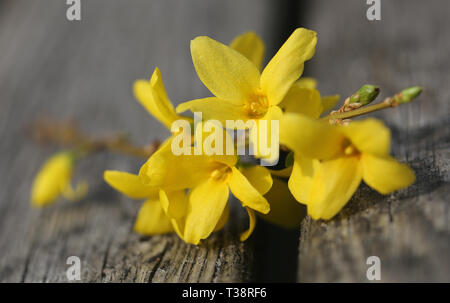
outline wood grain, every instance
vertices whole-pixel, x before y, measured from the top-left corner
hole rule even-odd
[[[103,169],[114,169],[136,172],[143,161],[102,153],[81,162],[75,179],[88,179],[90,186],[90,196],[78,203],[62,202],[44,210],[31,209],[29,205],[29,192],[33,177],[45,159],[57,149],[51,147],[39,148],[25,136],[24,130],[36,117],[76,118],[84,131],[100,136],[112,131],[128,132],[135,143],[142,144],[166,137],[169,132],[142,109],[132,96],[131,87],[134,79],[149,78],[156,65],[160,68],[169,95],[175,104],[209,94],[196,75],[190,58],[189,41],[199,35],[209,35],[220,41],[227,43],[235,36],[249,30],[257,31],[272,48],[277,20],[269,18],[275,4],[269,0],[234,1],[122,0],[82,1],[82,21],[67,22],[65,1],[42,1],[10,0],[0,2],[0,171],[0,282],[66,282],[66,258],[73,255],[81,258],[82,282],[153,282],[172,281],[207,282],[248,281],[251,277],[252,243],[239,243],[238,234],[247,228],[248,220],[239,207],[232,217],[232,224],[199,247],[188,245],[171,235],[143,238],[132,232],[133,222],[141,202],[131,200],[113,191],[102,180]]]
[[[304,282],[368,282],[366,259],[370,256],[378,256],[381,261],[381,282],[413,282],[450,281],[450,233],[449,178],[450,154],[449,105],[450,89],[448,81],[450,39],[450,22],[448,15],[450,5],[449,1],[435,1],[431,3],[420,1],[382,1],[382,20],[370,22],[366,19],[367,6],[364,1],[313,1],[306,15],[306,25],[318,31],[319,39],[316,55],[309,66],[308,72],[319,80],[319,88],[326,93],[336,93],[347,96],[366,83],[379,84],[382,89],[382,98],[393,94],[403,88],[414,85],[425,86],[424,94],[412,104],[375,114],[393,128],[393,154],[400,160],[408,163],[416,171],[417,182],[409,188],[384,197],[363,185],[342,212],[329,222],[315,222],[308,217],[304,220],[301,229],[298,280]]]

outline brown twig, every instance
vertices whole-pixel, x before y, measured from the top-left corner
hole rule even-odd
[[[123,133],[115,134],[100,138],[93,138],[82,132],[74,121],[69,120],[63,121],[57,121],[49,119],[39,119],[34,122],[28,127],[27,132],[33,140],[41,144],[54,144],[76,148],[84,152],[90,153],[104,150],[137,157],[148,158],[158,149],[160,142],[156,141],[141,147],[135,146],[131,144]]]

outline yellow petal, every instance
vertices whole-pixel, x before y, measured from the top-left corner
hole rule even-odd
[[[283,100],[279,105],[285,112],[289,112],[303,114],[309,117],[314,118],[318,118],[323,111],[322,100],[319,92],[315,89],[305,88],[300,86],[295,83],[288,92]]]
[[[234,196],[242,202],[243,206],[245,206],[265,214],[270,211],[270,207],[267,201],[258,191],[255,187],[253,187],[247,179],[237,168],[233,167],[232,170],[232,175],[229,181],[229,185],[232,192]]]
[[[339,101],[340,97],[339,95],[332,95],[328,96],[325,96],[321,98],[323,109],[321,114],[325,113],[329,111],[334,108]]]
[[[191,155],[181,155],[177,156],[173,154],[170,145],[166,145],[163,149],[152,155],[146,163],[140,168],[139,176],[143,183],[150,186],[161,188],[165,190],[177,190],[191,188],[202,182],[211,175],[211,170],[219,164],[232,166],[236,163],[237,159],[236,155],[214,155],[210,156],[204,155],[194,155],[191,149]]]
[[[317,41],[317,36],[315,32],[302,28],[297,28],[291,35],[264,69],[261,76],[261,87],[268,97],[271,105],[275,105],[281,102],[293,83],[300,77],[303,71],[305,61],[310,59],[314,54]]]
[[[282,110],[277,106],[271,106],[263,118],[255,120],[256,124],[249,132],[250,143],[252,144],[254,155],[258,158],[263,158],[269,163],[265,166],[272,166],[278,163],[271,163],[277,161],[279,156],[279,140],[280,124],[279,122],[283,115]]]
[[[171,218],[179,219],[185,216],[187,208],[188,203],[188,199],[185,190],[169,191],[165,191],[161,189],[159,192],[159,196],[162,207],[167,215]]]
[[[318,160],[302,157],[294,153],[294,163],[292,173],[289,179],[288,185],[290,190],[292,194],[298,202],[305,204],[307,203],[308,197],[313,179],[316,171],[320,164]]]
[[[150,199],[146,200],[139,211],[134,227],[134,230],[138,233],[146,235],[151,235],[167,233],[173,231],[172,224],[170,220],[166,215],[160,204],[159,199]]]
[[[362,152],[370,153],[375,155],[382,156],[388,155],[390,150],[390,131],[381,121],[371,118],[365,120],[359,121],[353,121],[346,126],[341,127],[343,131],[356,147]]]
[[[315,220],[322,219],[330,219],[340,211],[350,199],[360,183],[362,178],[362,167],[357,157],[344,157],[322,162],[317,170],[313,181],[311,187],[307,203],[308,214]]]
[[[242,104],[247,97],[257,91],[259,87],[260,74],[256,66],[243,55],[229,47],[205,36],[200,36],[191,41],[191,53],[195,69],[199,77],[206,87],[217,97],[221,99],[226,100],[238,105]]]
[[[62,190],[62,195],[67,199],[71,201],[77,201],[85,197],[88,191],[89,186],[87,182],[85,181],[80,181],[76,186],[75,188],[72,187],[70,183],[63,189]]]
[[[218,231],[222,229],[225,225],[227,222],[229,218],[230,213],[229,204],[227,203],[223,212],[214,230],[214,231]]]
[[[226,120],[242,120],[245,122],[248,118],[244,110],[244,106],[240,105],[236,105],[224,100],[214,97],[210,97],[208,98],[198,99],[179,104],[175,110],[180,113],[190,109],[193,112],[201,112],[203,121],[211,120],[212,119],[220,121],[224,127],[226,124]]]
[[[302,77],[293,84],[298,86],[306,88],[315,89],[317,86],[317,80],[313,78],[307,77]]]
[[[270,190],[273,181],[271,175],[270,171],[266,168],[261,166],[256,165],[249,167],[243,168],[241,172],[247,179],[254,188],[262,195],[266,194]]]
[[[208,160],[208,156],[202,155],[184,155],[176,156],[171,153],[161,153],[154,155],[141,167],[140,174],[141,180],[149,186],[162,188],[166,190],[177,190],[190,188],[204,181],[207,177],[212,163]]]
[[[186,222],[184,233],[184,240],[189,243],[194,244],[198,244],[200,240],[208,237],[214,230],[221,218],[228,200],[229,192],[227,184],[222,181],[215,181],[211,178],[205,181],[191,190],[189,194],[189,202],[187,211]]]
[[[255,212],[251,209],[247,207],[246,208],[247,212],[249,216],[249,228],[245,232],[241,233],[240,237],[240,241],[242,241],[242,242],[247,240],[253,232],[254,229],[256,225],[256,217]]]
[[[145,80],[137,80],[134,84],[133,90],[136,98],[143,107],[152,115],[162,123],[169,129],[170,129],[172,122],[181,118],[176,113],[167,95],[161,76],[160,70],[156,68],[151,78],[150,82]]]
[[[185,221],[185,217],[178,219],[170,219],[172,225],[174,230],[179,237],[184,240],[184,231]]]
[[[74,160],[72,152],[60,152],[50,157],[44,164],[34,179],[31,191],[31,202],[33,206],[40,207],[53,203],[67,188],[70,184],[72,177],[74,165]]]
[[[287,146],[297,154],[309,158],[324,159],[328,159],[334,156],[341,151],[341,145],[345,138],[345,136],[339,131],[337,127],[329,125],[327,122],[323,121],[314,120],[303,115],[291,113],[285,113],[280,121],[280,143]]]
[[[249,60],[256,66],[258,70],[260,70],[264,56],[265,51],[265,47],[264,43],[260,37],[256,33],[252,32],[248,32],[236,37],[230,44],[230,47],[243,55]]]
[[[380,157],[363,153],[361,160],[362,160],[363,172],[363,180],[370,186],[382,194],[388,194],[396,190],[408,187],[410,185],[415,181],[415,174],[408,166],[397,161],[389,156]]]
[[[130,173],[118,171],[108,170],[104,172],[104,180],[112,187],[118,191],[131,198],[135,199],[139,199],[153,197],[158,197],[158,188],[153,188],[143,184],[138,176]]]
[[[258,216],[268,222],[287,228],[295,228],[299,226],[306,213],[306,208],[297,202],[290,193],[287,183],[277,178],[273,178],[273,185],[270,191],[265,196],[270,205],[270,212],[265,215],[258,213]]]

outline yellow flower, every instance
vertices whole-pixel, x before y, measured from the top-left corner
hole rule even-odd
[[[133,86],[134,95],[140,104],[153,116],[163,124],[170,130],[172,124],[175,120],[182,119],[192,122],[191,118],[179,115],[175,111],[170,99],[168,98],[159,68],[156,67],[150,81],[141,79],[136,81]],[[236,37],[231,43],[230,47],[243,54],[246,56],[260,68],[263,59],[265,46],[261,39],[255,34],[255,33],[249,32]]]
[[[75,158],[74,153],[70,151],[58,153],[49,158],[42,167],[34,180],[31,191],[31,205],[38,207],[42,207],[51,204],[61,195],[70,200],[77,200],[83,197],[87,192],[87,184],[84,182],[79,183],[75,190],[71,186],[71,182],[74,168]]]
[[[208,37],[204,36],[198,37],[191,41],[191,53],[194,65],[199,77],[204,84],[215,96],[207,98],[195,100],[180,104],[176,109],[179,113],[188,110],[195,112],[202,112],[204,120],[217,119],[225,125],[227,120],[240,120],[244,121],[253,120],[257,123],[252,137],[259,133],[260,121],[278,120],[283,113],[277,105],[282,101],[294,82],[301,76],[305,61],[310,59],[314,55],[315,47],[317,40],[315,32],[302,28],[295,30],[260,74],[258,66],[261,61],[263,51],[259,51],[263,45],[259,38],[248,38],[250,42],[235,50]],[[255,151],[257,155],[261,154],[256,145]],[[256,56],[250,55],[258,52]],[[268,128],[272,125],[268,122]],[[258,143],[261,140],[253,140]],[[271,142],[269,137],[267,142]]]
[[[162,197],[166,193],[165,201],[168,209],[175,209],[170,216],[178,219],[178,233],[187,243],[198,244],[200,240],[205,239],[219,226],[224,224],[228,215],[228,199],[230,190],[242,203],[248,212],[250,220],[250,228],[240,236],[242,241],[248,238],[252,232],[255,225],[255,216],[253,209],[264,214],[269,213],[270,207],[263,195],[268,192],[272,184],[272,179],[268,170],[262,167],[257,168],[257,174],[253,174],[253,185],[236,166],[237,156],[201,155],[194,155],[192,150],[191,155],[183,155],[175,156],[170,149],[166,148],[150,157],[140,170],[141,181],[149,186],[160,188]],[[169,192],[189,189],[187,205],[183,206],[177,197],[171,198]]]
[[[387,194],[406,187],[414,182],[415,176],[412,170],[406,165],[398,162],[389,156],[390,144],[390,131],[380,121],[373,119],[352,122],[347,126],[331,126],[325,122],[314,120],[303,115],[293,114],[286,114],[281,122],[284,128],[298,131],[280,133],[280,141],[294,151],[294,164],[291,176],[289,180],[289,187],[293,195],[298,201],[307,205],[309,215],[314,219],[329,219],[336,215],[349,200],[362,180],[371,187],[382,194]]]

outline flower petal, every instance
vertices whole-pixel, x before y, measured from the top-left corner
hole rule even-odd
[[[135,97],[144,108],[152,115],[162,123],[169,129],[170,129],[172,122],[181,118],[176,113],[166,93],[159,68],[156,68],[151,78],[150,82],[145,80],[137,80],[134,84],[133,89]]]
[[[211,170],[220,164],[223,165],[232,166],[237,162],[237,155],[214,155],[210,156],[204,155],[194,155],[192,147],[190,155],[181,154],[177,156],[172,153],[171,144],[165,144],[154,154],[147,161],[140,169],[139,176],[143,183],[149,186],[161,188],[165,190],[180,190],[194,187],[210,176]]]
[[[184,240],[184,233],[185,221],[185,217],[178,219],[170,219],[171,222],[174,230],[179,237]]]
[[[161,234],[171,232],[174,230],[172,224],[170,220],[166,215],[162,208],[158,198],[154,199],[149,199],[145,201],[141,208],[139,212],[134,226],[134,230],[138,233],[146,235],[150,235]]]
[[[158,187],[167,190],[179,190],[193,187],[202,182],[209,176],[209,172],[214,162],[207,155],[184,155],[174,156],[170,150],[165,153],[159,153],[152,155],[149,159],[141,168],[139,175],[144,184],[154,187]]]
[[[139,199],[153,197],[158,197],[158,188],[151,187],[142,183],[138,175],[120,171],[108,170],[104,172],[104,180],[112,187],[118,191],[131,198],[135,199]]]
[[[201,112],[203,121],[211,120],[212,119],[220,121],[225,127],[226,123],[226,120],[242,120],[245,122],[248,118],[244,110],[244,106],[240,105],[236,105],[224,100],[214,97],[207,97],[209,98],[198,99],[182,103],[176,107],[176,111],[179,113],[189,110],[193,112]]]
[[[249,138],[256,158],[262,158],[267,162],[266,166],[272,166],[276,165],[279,157],[279,140],[280,124],[279,122],[283,115],[281,108],[277,106],[271,106],[263,118],[255,120],[256,126],[251,128],[249,131]]]
[[[229,218],[230,213],[229,204],[227,203],[223,212],[214,230],[214,231],[218,231],[222,229],[225,225],[227,222]]]
[[[193,63],[199,77],[206,87],[217,97],[231,102],[240,106],[247,97],[257,91],[259,87],[260,74],[256,66],[243,55],[229,47],[210,38],[205,36],[200,36],[191,41],[191,52]]]
[[[336,159],[322,162],[316,172],[311,187],[307,203],[308,214],[315,220],[322,219],[330,219],[338,213],[350,199],[360,183],[362,178],[362,167],[357,157],[342,157]]]
[[[367,154],[363,154],[361,159],[363,167],[363,180],[370,186],[382,194],[388,194],[392,192],[410,186],[415,180],[415,173],[405,164],[401,163],[389,156],[380,157]]]
[[[31,204],[36,207],[41,207],[46,206],[54,202],[57,197],[62,193],[66,191],[70,184],[72,178],[74,165],[74,158],[72,152],[59,152],[49,158],[40,169],[33,182],[31,192]]]
[[[359,121],[354,121],[350,122],[347,126],[343,126],[342,129],[343,131],[356,147],[362,152],[370,153],[376,155],[380,156],[384,156],[388,155],[390,148],[390,131],[381,121],[371,118]]]
[[[306,88],[315,89],[317,86],[317,80],[313,78],[307,77],[302,77],[293,84],[298,86]]]
[[[294,228],[298,227],[305,216],[306,211],[305,207],[298,203],[291,194],[286,182],[278,178],[273,178],[273,186],[265,196],[270,205],[270,212],[265,215],[258,213],[258,216],[268,222],[287,228]]]
[[[87,182],[85,181],[79,181],[74,189],[70,183],[63,189],[62,190],[62,195],[67,199],[71,201],[78,201],[85,197],[88,191],[89,186]]]
[[[318,118],[323,111],[322,100],[320,94],[316,89],[306,88],[299,85],[295,83],[288,92],[283,100],[279,106],[286,112],[290,112],[302,114],[312,118]]]
[[[300,77],[303,71],[305,61],[310,59],[314,54],[317,41],[317,34],[313,31],[302,28],[297,28],[291,35],[264,69],[261,76],[261,88],[267,95],[271,105],[275,105],[281,102],[293,83]]]
[[[341,151],[341,144],[346,137],[339,131],[337,127],[327,124],[327,122],[323,121],[314,120],[303,115],[291,113],[285,113],[280,121],[280,143],[284,144],[294,151],[297,155],[309,158],[324,159],[329,159]]]
[[[308,200],[308,197],[314,176],[320,164],[318,160],[302,157],[294,153],[294,163],[292,173],[289,179],[288,183],[290,191],[297,201],[303,204],[306,204]]]
[[[249,167],[243,168],[241,172],[247,179],[254,188],[262,195],[266,194],[271,188],[273,182],[270,171],[266,168],[261,166],[256,165]]]
[[[232,175],[229,181],[229,185],[232,192],[234,196],[242,202],[243,206],[245,206],[265,214],[270,211],[270,206],[266,199],[260,194],[256,188],[252,186],[245,176],[234,166],[232,169]]]
[[[323,109],[321,114],[325,113],[329,111],[334,108],[339,101],[340,97],[339,95],[329,95],[331,96],[326,96],[322,97],[321,102],[322,100],[322,105]]]
[[[246,208],[247,212],[249,216],[249,228],[245,232],[241,233],[240,237],[240,241],[242,241],[242,242],[247,240],[253,232],[254,229],[256,225],[256,217],[255,212],[251,209],[247,207]]]
[[[198,244],[200,240],[208,237],[214,230],[221,218],[228,200],[229,192],[226,182],[214,181],[211,177],[204,182],[192,189],[189,194],[189,201],[184,232],[184,240],[189,243]]]
[[[236,37],[230,44],[230,47],[243,55],[249,60],[256,66],[258,70],[260,70],[264,56],[265,51],[265,47],[264,43],[260,37],[256,33],[252,32],[248,32]]]
[[[163,208],[167,215],[171,218],[179,219],[185,216],[187,208],[188,203],[188,199],[185,190],[169,191],[165,191],[161,189],[159,192],[159,196],[161,204]]]

